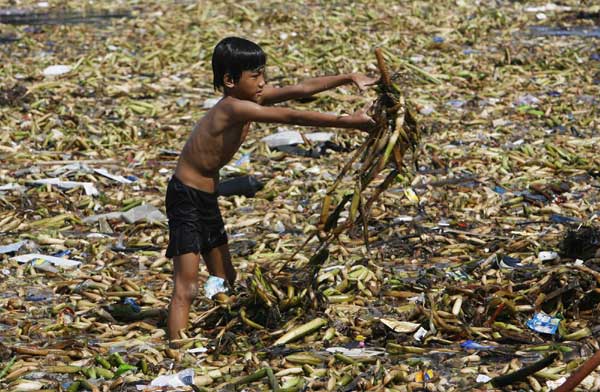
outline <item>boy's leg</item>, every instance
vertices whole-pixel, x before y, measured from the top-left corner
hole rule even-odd
[[[168,329],[170,341],[180,338],[179,332],[187,327],[189,316],[189,310],[192,303],[198,292],[198,272],[200,260],[199,254],[189,253],[173,257],[174,267],[173,275],[174,285],[168,316]]]
[[[223,244],[203,254],[203,257],[206,263],[210,275],[220,277],[228,281],[231,286],[232,286],[236,278],[236,272],[232,264],[228,244]]]

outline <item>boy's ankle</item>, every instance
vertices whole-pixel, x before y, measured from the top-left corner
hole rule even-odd
[[[182,347],[183,343],[179,341],[175,340],[169,340],[169,341],[168,345],[170,349],[178,349]]]

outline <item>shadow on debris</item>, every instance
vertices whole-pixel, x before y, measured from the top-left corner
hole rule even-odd
[[[37,12],[26,9],[16,9],[11,9],[0,10],[0,24],[21,25],[53,25],[91,23],[97,23],[116,18],[132,18],[131,12],[127,10],[103,11],[97,11],[93,10],[87,11],[57,11]]]

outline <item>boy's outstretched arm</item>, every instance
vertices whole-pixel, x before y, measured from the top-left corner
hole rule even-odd
[[[266,85],[263,90],[263,97],[262,104],[270,104],[287,101],[287,100],[308,97],[323,91],[338,87],[346,84],[353,83],[361,90],[376,83],[378,79],[369,77],[360,73],[352,73],[332,76],[328,76],[312,78],[303,81],[295,85],[280,87],[274,87]]]
[[[369,131],[375,124],[374,120],[366,114],[367,108],[360,109],[350,115],[339,115],[309,111],[300,111],[287,108],[263,106],[251,101],[237,100],[230,107],[231,113],[231,117],[241,122],[251,122],[274,123],[299,125],[306,126],[327,127],[350,128],[359,129],[365,131]]]

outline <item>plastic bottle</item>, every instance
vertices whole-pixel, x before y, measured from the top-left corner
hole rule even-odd
[[[224,293],[228,291],[225,285],[225,280],[222,278],[214,276],[210,276],[205,283],[204,288],[206,297],[210,299],[214,297],[217,293]]]

